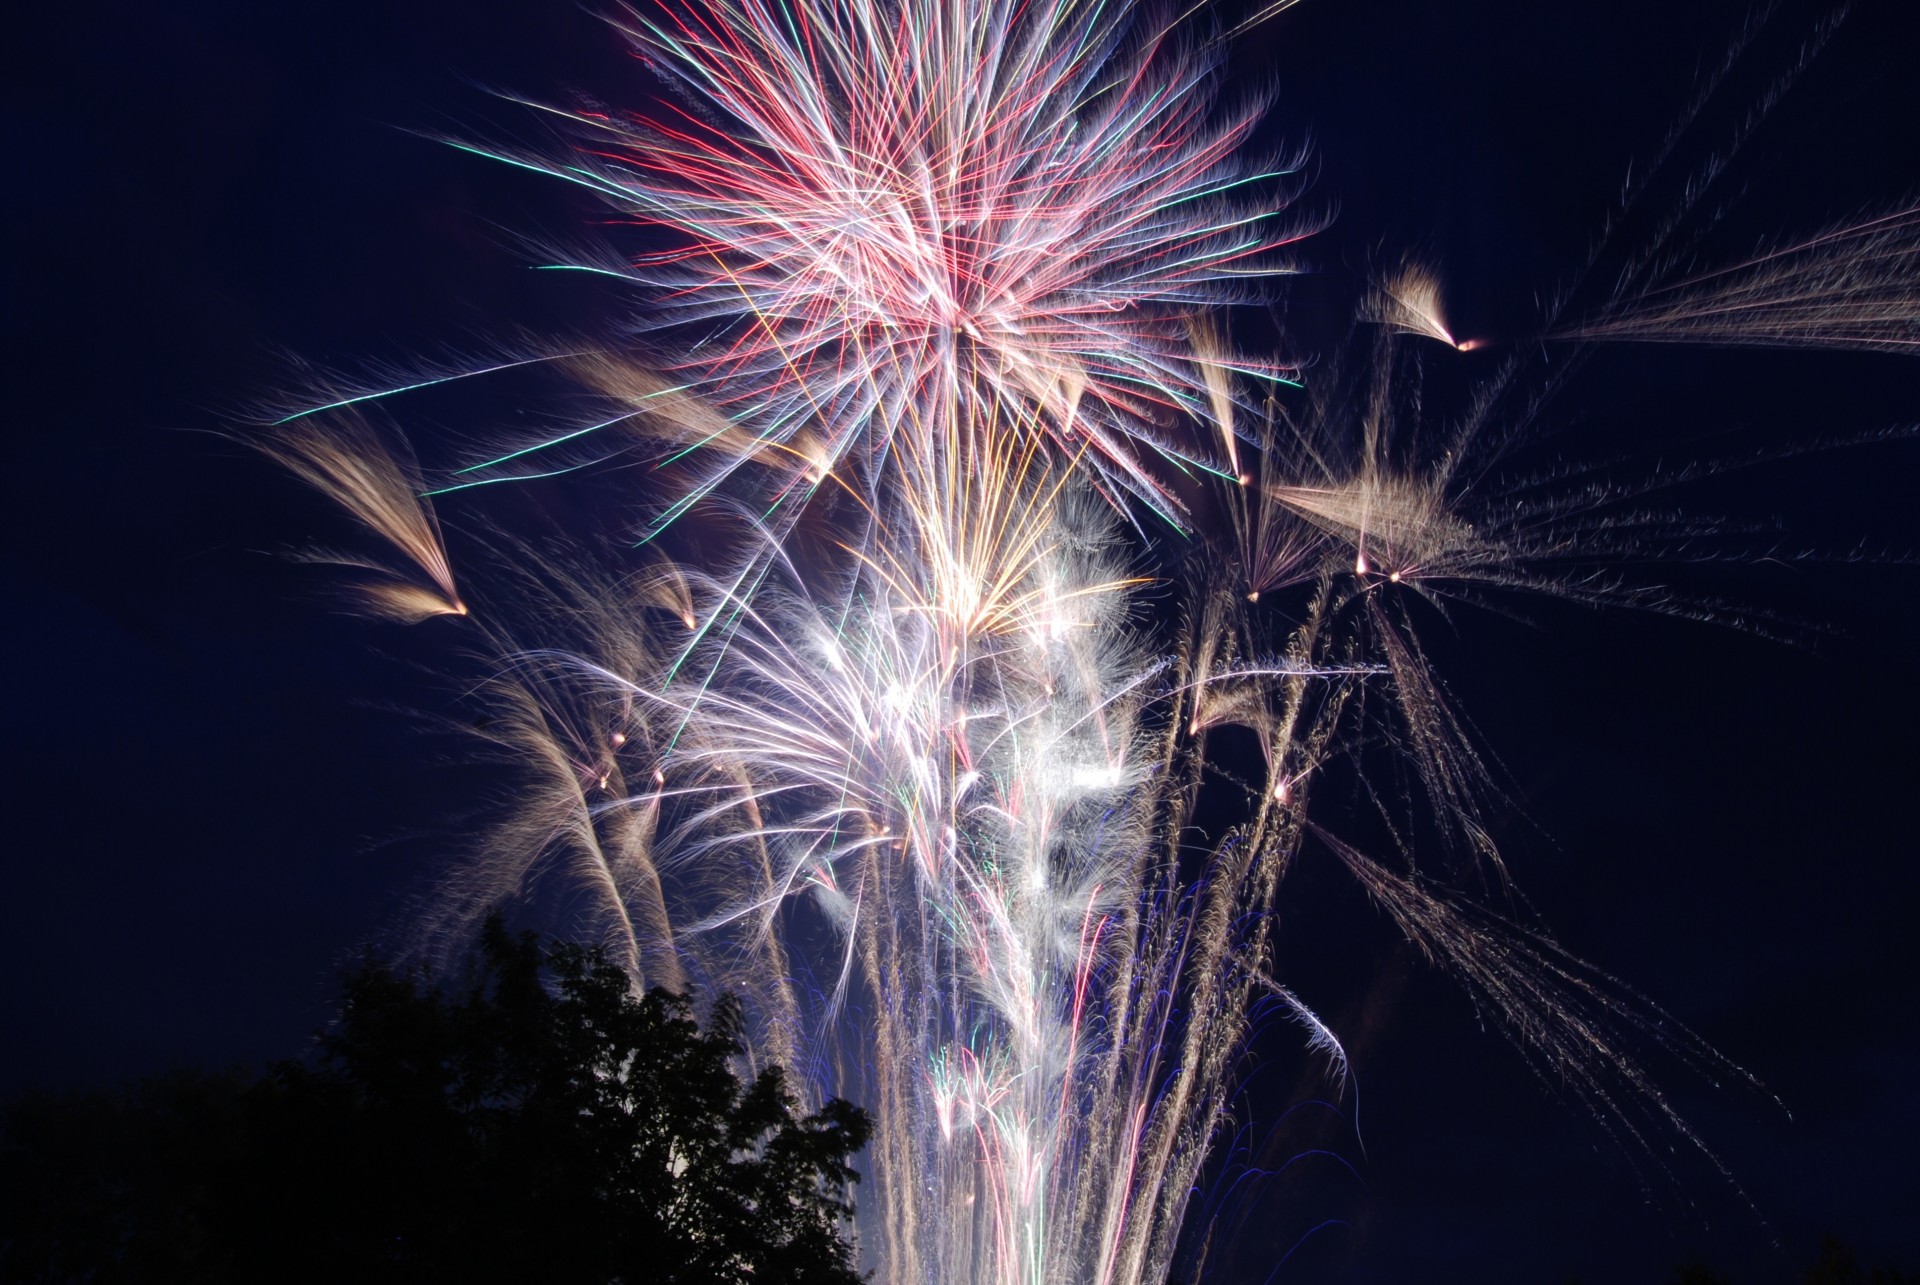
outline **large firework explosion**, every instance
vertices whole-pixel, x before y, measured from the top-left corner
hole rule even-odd
[[[647,299],[648,340],[569,345],[311,398],[258,437],[260,446],[388,541],[388,556],[313,554],[351,566],[369,612],[406,622],[453,614],[492,666],[470,733],[477,755],[508,763],[517,785],[446,886],[422,940],[451,951],[503,900],[556,898],[644,984],[746,998],[756,1053],[875,1113],[864,1248],[884,1280],[1158,1281],[1192,1243],[1187,1208],[1232,1100],[1251,1013],[1275,999],[1337,1069],[1345,1063],[1336,1035],[1272,971],[1275,900],[1304,843],[1331,852],[1425,958],[1454,972],[1517,1044],[1632,1146],[1689,1132],[1635,1059],[1650,1046],[1719,1066],[1711,1052],[1510,916],[1488,814],[1497,792],[1419,637],[1430,607],[1530,594],[1694,612],[1632,583],[1618,568],[1713,531],[1646,502],[1645,488],[1566,468],[1509,469],[1565,375],[1509,359],[1453,414],[1426,407],[1427,363],[1455,351],[1435,277],[1414,265],[1386,275],[1365,301],[1348,351],[1297,392],[1284,362],[1238,355],[1223,310],[1266,293],[1311,221],[1286,216],[1297,160],[1240,160],[1259,111],[1221,103],[1208,35],[1135,5],[717,0],[623,12],[615,23],[670,90],[645,112],[538,106],[570,139],[569,149],[464,147],[587,187],[641,231],[642,249],[552,265],[630,281]],[[1902,213],[1716,271],[1669,279],[1659,256],[1556,340],[1669,339],[1881,347],[1910,342],[1914,320],[1913,219]],[[647,520],[634,547],[491,527],[457,587],[431,504],[442,496],[634,464]],[[402,392],[532,371],[566,380],[565,421],[477,453],[467,466],[428,480],[374,416]],[[1309,803],[1324,774],[1370,775],[1383,760],[1410,767],[1408,796],[1378,790],[1390,848],[1374,853]],[[1446,859],[1412,861],[1414,827],[1431,828]]]

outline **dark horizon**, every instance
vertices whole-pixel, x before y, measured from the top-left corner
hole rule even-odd
[[[403,629],[348,620],[325,598],[325,578],[276,556],[339,531],[325,507],[213,432],[285,383],[293,359],[342,370],[605,324],[626,303],[528,271],[521,238],[585,239],[597,214],[572,193],[427,141],[439,129],[521,124],[484,90],[639,97],[650,84],[599,20],[575,4],[188,4],[37,11],[18,40],[5,120],[15,156],[4,315],[17,374],[4,573],[19,711],[6,779],[24,828],[10,861],[0,1092],[105,1083],[166,1068],[295,1057],[326,1018],[338,969],[397,932],[444,863],[475,780],[412,727],[446,693],[419,675],[448,622]],[[1263,1168],[1299,1158],[1242,1210],[1215,1279],[1310,1281],[1660,1280],[1694,1256],[1741,1282],[1790,1281],[1830,1231],[1874,1262],[1920,1270],[1920,1105],[1920,939],[1905,922],[1920,890],[1909,799],[1920,698],[1905,672],[1920,640],[1911,434],[1730,471],[1679,493],[1686,509],[1781,522],[1775,563],[1649,575],[1754,601],[1814,625],[1789,642],[1671,618],[1540,605],[1521,619],[1459,611],[1439,666],[1520,805],[1504,822],[1518,886],[1563,944],[1701,1035],[1765,1087],[1756,1093],[1674,1072],[1661,1082],[1748,1197],[1693,1158],[1645,1199],[1629,1157],[1531,1075],[1510,1047],[1309,854],[1278,952],[1354,1054],[1359,1108],[1287,1110],[1326,1092],[1285,1020],[1268,1019],[1250,1049],[1249,1138]],[[1582,267],[1629,166],[1652,156],[1751,8],[1707,0],[1678,15],[1648,0],[1573,13],[1507,0],[1453,12],[1398,0],[1306,0],[1240,40],[1226,70],[1236,88],[1277,87],[1266,140],[1314,144],[1309,206],[1339,212],[1298,254],[1311,272],[1279,292],[1304,348],[1336,340],[1353,278],[1406,252],[1438,266],[1457,335],[1488,339],[1493,362]],[[1621,451],[1728,457],[1920,424],[1912,359],[1876,354],[1620,347],[1589,359],[1565,439],[1581,459]],[[1920,25],[1886,2],[1859,4],[1745,146],[1721,244],[1747,244],[1912,200],[1920,174]],[[1815,28],[1824,6],[1785,2],[1681,145],[1704,159]],[[1864,552],[1864,562],[1794,561],[1800,548]]]

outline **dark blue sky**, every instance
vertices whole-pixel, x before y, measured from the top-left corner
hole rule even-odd
[[[592,212],[569,194],[406,133],[505,118],[477,86],[634,97],[646,87],[604,26],[569,3],[109,3],[41,8],[13,38],[0,129],[8,159],[1,317],[9,360],[4,564],[10,820],[0,912],[0,1090],[298,1053],[323,1017],[334,968],[398,922],[445,847],[434,835],[472,780],[405,733],[388,706],[432,703],[415,667],[446,639],[344,621],[269,555],[336,529],[323,508],[203,431],[280,379],[288,353],[331,364],[435,352],[494,334],[567,330],[607,300],[526,270],[513,234],[572,233]],[[1266,1167],[1302,1157],[1243,1200],[1218,1279],[1287,1281],[1654,1281],[1696,1252],[1743,1281],[1789,1281],[1823,1230],[1920,1268],[1920,1105],[1920,950],[1910,923],[1920,890],[1914,838],[1916,572],[1885,565],[1740,568],[1698,580],[1833,626],[1802,648],[1684,622],[1543,608],[1523,622],[1466,613],[1438,648],[1447,676],[1533,818],[1511,829],[1520,883],[1568,946],[1655,1000],[1757,1076],[1787,1109],[1675,1074],[1672,1092],[1752,1199],[1682,1158],[1680,1190],[1644,1200],[1632,1169],[1573,1108],[1558,1104],[1445,981],[1424,973],[1338,880],[1304,860],[1282,935],[1287,974],[1351,1042],[1361,1114],[1284,1109],[1313,1095],[1282,1024],[1255,1041],[1251,1144]],[[1245,87],[1277,86],[1273,138],[1313,141],[1318,172],[1308,200],[1338,210],[1290,307],[1307,344],[1359,267],[1412,248],[1441,265],[1458,333],[1515,338],[1584,261],[1630,162],[1651,154],[1748,12],[1740,3],[1308,0],[1243,41],[1229,71]],[[1731,184],[1726,245],[1810,227],[1920,191],[1920,40],[1901,3],[1863,3],[1748,145]],[[1654,449],[1714,435],[1763,447],[1920,422],[1919,365],[1884,356],[1618,350],[1586,368],[1565,434],[1571,453]],[[1783,521],[1795,547],[1915,549],[1916,448],[1909,443],[1823,452],[1689,489],[1688,506]],[[1824,10],[1788,2],[1683,147],[1704,158]]]

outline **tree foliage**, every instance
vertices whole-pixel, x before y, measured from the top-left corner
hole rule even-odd
[[[374,964],[350,976],[341,1013],[313,1065],[283,1064],[259,1081],[182,1073],[117,1094],[23,1100],[10,1108],[4,1134],[0,1277],[24,1281],[345,1281],[736,1282],[847,1285],[859,1280],[847,1231],[855,1173],[849,1163],[869,1134],[865,1114],[838,1099],[804,1116],[776,1067],[743,1081],[734,1071],[742,1052],[738,1006],[719,1001],[702,1031],[685,999],[657,990],[642,997],[597,952],[563,944],[549,950],[490,924],[482,969],[453,995]]]

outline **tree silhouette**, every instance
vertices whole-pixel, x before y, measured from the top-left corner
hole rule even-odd
[[[235,1077],[177,1075],[118,1094],[26,1099],[10,1108],[0,1149],[0,1276],[10,1281],[342,1281],[736,1282],[846,1285],[859,1280],[846,1228],[851,1215],[852,1157],[869,1134],[865,1114],[840,1100],[802,1116],[777,1067],[743,1082],[734,1069],[742,1051],[739,1008],[722,999],[701,1031],[686,1000],[659,990],[635,997],[625,974],[591,950],[510,936],[496,921],[487,927],[481,968],[455,995],[370,963],[348,978],[343,1007],[315,1065],[282,1064],[251,1086]]]
[[[1819,1259],[1801,1274],[1806,1285],[1920,1285],[1920,1277],[1903,1272],[1889,1265],[1878,1266],[1868,1273],[1859,1267],[1853,1249],[1832,1235],[1823,1238]]]
[[[1804,1285],[1920,1285],[1920,1277],[1905,1273],[1890,1265],[1873,1268],[1872,1272],[1862,1271],[1851,1248],[1830,1234],[1823,1238],[1818,1259],[1798,1274]],[[1730,1279],[1697,1260],[1678,1265],[1672,1276],[1672,1285],[1732,1285]]]

